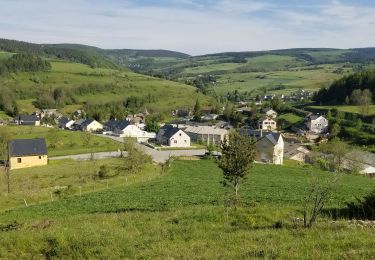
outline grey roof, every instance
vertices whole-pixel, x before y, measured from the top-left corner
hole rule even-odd
[[[315,120],[323,115],[317,114],[312,114],[314,115],[310,115],[308,118],[311,120]]]
[[[128,122],[130,121],[124,120],[118,120],[112,119],[108,121],[105,125],[110,128],[113,129],[115,128],[118,129],[122,130],[132,123]]]
[[[46,143],[44,138],[41,138],[37,139],[21,139],[10,141],[8,144],[8,149],[9,155],[10,157],[21,156],[32,156],[43,155],[47,155],[47,150]]]
[[[80,120],[76,120],[74,124],[74,125],[81,126],[82,124],[85,120],[86,119],[78,119]]]
[[[280,133],[273,132],[273,133],[266,135],[266,137],[264,137],[271,141],[273,145],[276,145],[281,135]]]
[[[87,119],[80,124],[82,125],[80,126],[85,127],[89,125],[96,120],[92,119]]]
[[[35,115],[19,115],[14,119],[16,120],[26,122],[33,122],[40,121],[39,117]]]
[[[164,126],[159,130],[159,134],[165,138],[169,139],[170,138],[177,133],[180,129],[176,127],[174,127],[171,125],[166,125]]]
[[[71,120],[66,117],[62,117],[58,119],[59,124],[61,125],[65,125]]]

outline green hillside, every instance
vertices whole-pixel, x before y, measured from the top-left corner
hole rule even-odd
[[[74,96],[73,100],[66,106],[62,105],[57,108],[63,109],[71,107],[77,108],[85,103],[104,105],[103,104],[123,103],[128,97],[137,97],[144,100],[144,104],[138,109],[143,111],[145,106],[150,112],[157,112],[168,113],[173,109],[187,107],[193,107],[195,100],[198,95],[194,87],[174,82],[142,75],[127,71],[103,68],[92,68],[87,65],[57,60],[50,60],[52,67],[51,71],[45,72],[35,72],[15,73],[4,75],[0,77],[0,90],[11,92],[15,94],[21,112],[31,112],[36,109],[31,103],[41,96],[46,95],[57,88],[61,89]],[[200,95],[203,102],[209,102],[206,97]]]
[[[66,162],[68,168],[77,167],[77,172],[65,172],[63,177],[59,178],[64,164],[53,163],[48,167],[55,177],[46,174],[44,170],[39,172],[36,169],[28,173],[33,179],[27,191],[18,195],[19,204],[29,200],[46,199],[48,187],[67,185],[71,194],[79,194],[80,178],[83,182],[83,195],[53,197],[54,202],[40,203],[3,212],[0,216],[0,221],[2,230],[0,240],[0,257],[5,258],[30,258],[43,256],[61,258],[171,258],[196,259],[207,258],[244,259],[257,257],[268,258],[369,258],[374,254],[374,234],[371,228],[360,228],[350,224],[345,218],[334,222],[329,216],[322,216],[315,227],[311,229],[304,229],[298,218],[302,217],[302,201],[308,180],[306,169],[298,167],[285,167],[266,165],[256,165],[250,176],[243,185],[240,192],[243,207],[236,210],[224,207],[228,191],[222,185],[220,171],[213,161],[176,161],[168,172],[161,174],[159,170],[147,168],[142,173],[130,174],[123,172],[106,180],[95,180],[89,177],[96,174],[94,170],[84,175],[86,164],[74,166],[74,163]],[[354,201],[357,197],[361,198],[375,189],[374,183],[367,177],[345,175],[328,206],[339,209],[346,207],[344,202]],[[120,159],[108,161],[96,161],[96,165],[106,164],[112,171],[121,164]],[[23,182],[19,175],[26,173],[21,170],[14,173],[16,182]],[[39,183],[45,179],[42,191],[32,184]],[[323,178],[327,174],[317,171],[318,176]],[[113,188],[114,180],[118,181],[118,187]],[[106,189],[106,182],[110,185],[111,189]],[[95,193],[95,185],[100,191]]]

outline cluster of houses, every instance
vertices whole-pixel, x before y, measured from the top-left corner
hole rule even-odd
[[[293,101],[297,102],[299,101],[308,100],[312,98],[313,96],[313,92],[310,92],[303,89],[300,89],[295,92],[294,92],[289,95],[279,94],[281,95],[271,94],[266,94],[258,96],[257,99],[258,102],[266,101],[270,101],[276,98],[279,98],[280,100],[287,101]]]

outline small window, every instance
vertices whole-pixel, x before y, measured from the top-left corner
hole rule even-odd
[[[39,156],[39,159],[42,159],[42,156]]]
[[[174,143],[177,144],[177,140],[174,140]]]
[[[21,158],[17,158],[17,163],[21,163],[22,161],[22,159]]]

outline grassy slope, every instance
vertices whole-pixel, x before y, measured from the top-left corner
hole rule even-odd
[[[54,129],[43,127],[19,126],[0,126],[1,127],[6,127],[12,132],[15,139],[42,138],[46,138],[48,153],[49,156],[55,156],[75,154],[88,153],[102,151],[114,151],[119,148],[119,144],[115,141],[111,139],[92,135],[88,144],[89,145],[84,144],[83,137],[84,133],[80,132],[69,131]],[[52,143],[54,143],[54,147],[50,147]],[[52,140],[57,140],[57,142],[52,142]],[[56,134],[51,134],[52,131]]]
[[[332,109],[336,109],[340,111],[351,113],[359,113],[359,107],[357,106],[311,106],[307,108],[323,110],[329,111],[327,110]],[[375,115],[375,105],[373,105],[371,106],[370,115]]]
[[[219,170],[212,161],[176,161],[169,173],[151,181],[65,199],[52,203],[36,205],[28,208],[3,213],[0,217],[0,222],[8,223],[14,219],[24,224],[18,231],[3,232],[0,241],[0,257],[29,257],[52,251],[60,257],[90,258],[94,257],[143,258],[230,258],[234,259],[262,256],[269,258],[277,257],[286,258],[340,258],[366,258],[374,254],[374,234],[371,229],[359,229],[348,226],[343,220],[333,224],[323,220],[312,230],[305,230],[290,220],[294,217],[300,217],[301,202],[306,186],[306,170],[301,168],[258,165],[254,168],[253,173],[241,188],[242,200],[253,204],[236,212],[228,211],[222,206],[225,196],[225,190],[220,183],[221,178]],[[356,197],[360,197],[375,189],[375,183],[367,178],[356,176],[345,176],[330,205],[340,207],[347,201],[353,201]],[[52,220],[52,226],[45,229],[31,226],[45,221]],[[285,224],[283,229],[275,229],[271,226],[277,221],[281,221]]]
[[[109,69],[93,69],[85,65],[58,61],[52,61],[52,72],[26,73],[13,74],[0,77],[0,91],[2,86],[6,86],[16,92],[22,100],[19,101],[21,111],[27,112],[31,112],[35,109],[31,104],[32,100],[42,91],[47,91],[56,87],[70,88],[73,89],[83,84],[93,83],[106,84],[115,84],[116,88],[114,91],[104,91],[100,93],[80,96],[78,98],[80,102],[84,102],[103,103],[115,101],[122,101],[131,96],[144,96],[151,94],[159,98],[156,102],[146,106],[149,110],[160,112],[168,112],[174,108],[187,107],[192,107],[198,94],[193,87],[178,83],[150,77],[126,71],[120,71]],[[201,95],[202,102],[208,102],[207,98]]]

